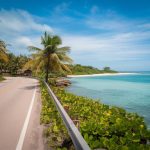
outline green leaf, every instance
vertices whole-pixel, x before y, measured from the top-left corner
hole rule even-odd
[[[53,128],[54,133],[55,132],[59,132],[58,126],[55,125]]]

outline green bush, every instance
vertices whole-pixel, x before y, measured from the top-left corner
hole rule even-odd
[[[58,88],[54,87],[53,90],[70,116],[76,123],[81,133],[91,148],[91,149],[102,148],[113,150],[146,150],[150,149],[150,146],[146,144],[149,139],[150,141],[150,131],[148,131],[142,117],[139,116],[135,113],[129,113],[124,110],[124,109],[116,107],[112,107],[93,100],[88,98],[74,95],[75,94],[68,93],[63,89]]]
[[[1,81],[5,80],[3,76],[1,74],[0,76],[0,81]]]
[[[52,99],[50,97],[47,91],[45,86],[41,83],[41,92],[42,104],[42,108],[40,120],[41,124],[44,124],[45,126],[44,135],[45,135],[47,140],[47,144],[48,148],[50,148],[60,150],[65,150],[70,149],[70,150],[74,149],[73,146],[72,142],[63,123],[59,115],[58,111],[57,111]]]
[[[77,96],[73,94],[66,92],[64,89],[56,87],[52,87],[53,90],[71,118],[79,129],[84,138],[92,149],[104,148],[110,150],[150,150],[150,145],[145,144],[150,140],[150,132],[147,128],[142,117],[139,116],[135,113],[127,113],[124,109],[116,107],[112,107],[101,103],[92,99],[86,98],[88,97]],[[44,123],[46,126],[45,132],[45,136],[47,136],[48,145],[55,149],[73,149],[71,141],[56,109],[56,108],[48,94],[46,89],[42,84],[42,102],[41,123]]]

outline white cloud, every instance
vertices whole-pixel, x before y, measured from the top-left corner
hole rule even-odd
[[[0,38],[3,40],[5,40],[13,46],[8,47],[13,50],[13,52],[17,53],[18,54],[23,53],[27,53],[27,46],[35,44],[38,44],[39,46],[40,41],[40,37],[41,35],[44,31],[53,32],[53,29],[48,25],[43,23],[39,23],[35,16],[34,16],[30,14],[26,11],[22,10],[14,10],[16,9],[9,10],[1,9],[0,12],[0,33],[1,37]]]
[[[107,19],[109,20],[96,20],[91,18],[86,21],[87,25],[88,25],[92,28],[103,30],[115,30],[124,29],[122,30],[126,29],[127,25],[122,21],[116,20]]]
[[[101,34],[94,36],[85,36],[79,35],[81,36],[64,35],[63,38],[64,43],[67,44],[71,45],[74,50],[77,51],[89,51],[93,50],[98,51],[100,50],[105,51],[111,51],[112,49],[117,50],[117,48],[120,52],[120,48],[128,47],[129,49],[129,46],[138,45],[138,46],[140,45],[136,43],[143,40],[145,40],[150,39],[150,32],[129,32],[125,33],[119,33],[111,35],[107,35]]]
[[[130,32],[128,33],[119,33],[111,35],[102,35],[102,34],[95,36],[79,36],[65,35],[61,37],[63,37],[64,45],[68,45],[71,46],[72,50],[72,57],[73,57],[81,63],[82,62],[86,59],[86,63],[88,62],[90,66],[93,60],[93,64],[96,64],[96,62],[101,62],[105,61],[105,63],[115,61],[113,62],[126,61],[133,61],[143,59],[147,57],[150,57],[150,46],[148,43],[142,44],[139,43],[143,40],[145,40],[150,39],[150,35],[149,32],[145,33],[146,32]]]
[[[19,32],[22,31],[20,32],[27,31],[42,31],[42,32],[46,30],[51,32],[53,31],[51,27],[45,24],[41,24],[36,21],[35,20],[33,16],[27,12],[23,10],[12,10],[6,11],[8,10],[1,9],[0,14],[0,29]]]
[[[111,14],[111,11],[110,14],[104,14],[103,16],[103,13],[99,15],[94,16],[92,15],[87,17],[85,21],[85,24],[92,29],[92,28],[95,29],[99,29],[99,30],[112,32],[113,30],[113,32],[120,31],[126,31],[133,29],[136,24],[137,26],[136,22],[131,22],[133,21],[126,20],[123,18],[114,14]]]
[[[23,45],[27,47],[27,46],[32,45],[33,45],[33,43],[30,38],[23,36],[18,37],[20,38],[15,39],[16,43],[20,44],[18,45]]]

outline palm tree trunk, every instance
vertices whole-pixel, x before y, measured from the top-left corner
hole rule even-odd
[[[49,67],[50,59],[48,55],[48,59],[46,67],[46,72],[45,81],[48,82],[49,69]]]

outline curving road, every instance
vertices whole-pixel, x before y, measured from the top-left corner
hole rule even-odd
[[[7,77],[7,80],[4,81],[0,83],[0,150],[22,150],[20,149],[27,150],[43,150],[44,148],[43,144],[42,131],[42,126],[40,126],[39,117],[40,119],[40,110],[41,106],[40,101],[40,93],[38,87],[38,81],[34,79],[27,78],[21,77]]]

